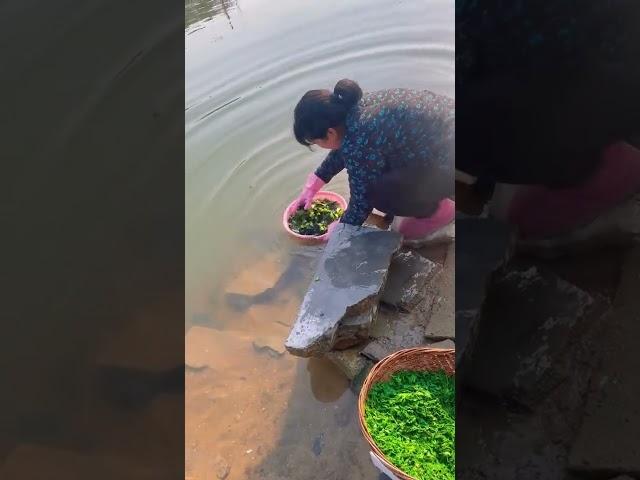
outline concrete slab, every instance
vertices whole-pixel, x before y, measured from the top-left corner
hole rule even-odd
[[[405,249],[395,254],[390,264],[388,279],[382,294],[381,301],[387,304],[398,308],[406,312],[410,312],[433,292],[433,284],[437,279],[441,269],[439,265],[410,250]]]
[[[640,248],[636,247],[629,254],[623,264],[623,270],[612,312],[607,322],[607,330],[600,342],[604,350],[602,364],[598,374],[597,388],[588,396],[585,418],[570,455],[569,464],[571,469],[594,476],[625,474],[633,476],[640,476],[640,445],[638,441],[638,425],[640,425],[640,383],[640,357],[637,353],[637,344],[640,337],[640,297],[637,292],[640,281]]]
[[[339,323],[346,317],[360,314],[369,310],[373,304],[377,303],[386,279],[392,255],[400,248],[401,238],[396,232],[384,231],[372,228],[340,224],[333,233],[322,256],[295,323],[285,344],[288,351],[297,356],[307,357],[326,353],[333,348]]]

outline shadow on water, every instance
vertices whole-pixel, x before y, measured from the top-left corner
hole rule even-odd
[[[238,312],[243,312],[256,305],[263,305],[276,302],[279,295],[290,288],[295,288],[298,294],[302,293],[303,286],[307,284],[310,277],[310,273],[314,268],[322,247],[315,247],[317,248],[298,249],[292,252],[288,265],[285,270],[278,278],[274,285],[265,289],[261,292],[251,295],[241,293],[227,292],[224,297],[226,303],[229,307]]]

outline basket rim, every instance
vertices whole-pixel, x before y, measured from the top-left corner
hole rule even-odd
[[[390,354],[383,358],[372,367],[364,381],[358,397],[358,413],[360,428],[362,433],[370,447],[375,454],[395,475],[399,475],[402,480],[417,480],[394,465],[390,461],[378,447],[368,430],[365,420],[365,407],[369,392],[371,388],[374,384],[373,380],[379,371],[383,369],[392,361],[400,357],[411,355],[417,353],[422,353],[427,354],[431,353],[446,354],[455,354],[455,349],[447,348],[435,348],[427,346],[419,346],[400,350]],[[450,376],[455,374],[455,361],[454,364],[454,372]]]

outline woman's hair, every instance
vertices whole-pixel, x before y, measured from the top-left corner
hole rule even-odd
[[[313,140],[327,137],[327,129],[343,126],[349,110],[357,104],[362,96],[362,91],[358,84],[352,80],[344,79],[335,84],[333,94],[328,90],[310,90],[300,100],[294,110],[294,133],[298,142],[305,146],[310,146]]]

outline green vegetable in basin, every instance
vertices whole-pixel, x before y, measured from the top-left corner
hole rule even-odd
[[[340,218],[343,212],[338,203],[330,200],[317,200],[312,203],[311,207],[307,211],[300,207],[289,219],[289,227],[295,232],[302,235],[318,236],[326,233],[329,225]]]
[[[453,480],[455,476],[455,379],[443,372],[425,372],[401,371],[395,373],[389,381],[375,384],[370,391],[365,405],[365,421],[368,431],[378,447],[395,466],[418,480]]]

